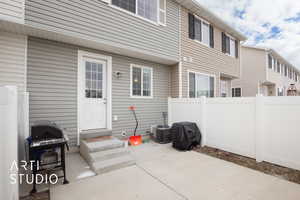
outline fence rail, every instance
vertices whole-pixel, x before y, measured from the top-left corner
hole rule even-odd
[[[300,97],[268,97],[258,96],[249,98],[207,98],[203,97],[199,99],[169,99],[169,124],[182,121],[189,121],[197,123],[203,135],[203,139],[202,144],[245,156],[254,158],[258,161],[266,161],[288,167],[300,170],[300,104]]]

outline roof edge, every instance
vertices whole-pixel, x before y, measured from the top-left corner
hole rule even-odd
[[[211,11],[207,8],[202,5],[196,0],[174,0],[178,3],[184,7],[192,11],[196,14],[198,14],[206,18],[217,26],[222,29],[229,34],[237,38],[241,41],[243,41],[247,40],[247,37],[239,31],[234,28],[226,22]]]

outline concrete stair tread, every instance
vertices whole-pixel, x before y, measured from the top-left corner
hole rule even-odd
[[[91,161],[92,162],[101,161],[101,160],[114,158],[118,156],[127,155],[130,153],[129,150],[123,147],[121,148],[111,149],[103,151],[95,152],[93,152],[89,154]]]
[[[85,146],[87,147],[89,152],[94,152],[103,151],[116,148],[124,147],[124,142],[115,138],[111,138],[113,139],[99,141],[91,142],[86,142],[84,139],[82,142],[83,145],[87,145]]]
[[[91,130],[81,131],[80,136],[81,139],[85,139],[97,137],[102,136],[110,136],[112,135],[112,131],[111,130],[103,129],[104,130],[100,129],[94,129],[96,130]]]
[[[114,158],[105,160],[92,163],[92,169],[98,174],[99,174],[122,168],[125,167],[130,166],[135,164],[135,162],[134,158],[130,155],[124,155]]]

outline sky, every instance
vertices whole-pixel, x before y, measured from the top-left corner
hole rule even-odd
[[[198,0],[200,4],[207,8],[237,30],[243,33],[248,39],[245,43],[246,45],[250,45],[262,47],[271,48],[275,50],[292,64],[300,70],[300,0]]]

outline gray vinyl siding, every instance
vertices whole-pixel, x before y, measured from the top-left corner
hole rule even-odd
[[[0,3],[0,19],[9,20],[9,21],[18,22],[24,22],[24,10],[25,0],[1,0]]]
[[[29,113],[30,117],[30,124],[40,120],[49,120],[58,123],[61,127],[66,128],[69,133],[70,131],[70,137],[72,145],[76,144],[77,124],[77,50],[67,45],[61,44],[57,45],[54,43],[29,38],[28,43],[28,63],[27,82],[30,101],[30,109]]]
[[[170,67],[137,59],[79,47],[35,38],[30,38],[28,42],[28,88],[30,95],[30,121],[31,123],[37,120],[51,120],[56,122],[69,131],[72,145],[76,145],[77,133],[77,60],[78,50],[83,50],[110,56],[112,56],[112,71],[118,71],[122,72],[121,78],[112,77],[112,116],[118,115],[118,121],[112,121],[113,134],[120,134],[122,130],[126,131],[129,135],[133,134],[135,123],[132,113],[129,110],[129,106],[133,105],[137,107],[137,114],[140,124],[138,132],[142,134],[149,130],[151,125],[162,124],[162,112],[167,111],[167,101],[170,91]],[[142,99],[130,98],[130,64],[144,65],[149,67],[153,67],[153,85],[154,97],[151,99]]]
[[[10,33],[0,31],[0,86],[7,85],[14,85],[18,86],[19,91],[23,91],[26,83],[26,41],[26,36],[21,35],[17,35]]]
[[[26,6],[25,23],[31,26],[77,37],[89,39],[93,41],[106,42],[116,45],[121,45],[129,48],[136,49],[155,55],[167,56],[167,57],[178,60],[179,50],[178,44],[179,36],[178,28],[179,24],[179,8],[178,4],[171,0],[167,0],[167,26],[160,26],[149,22],[108,5],[108,4],[98,0],[83,0],[79,1],[73,0],[26,0]]]

